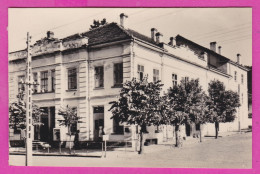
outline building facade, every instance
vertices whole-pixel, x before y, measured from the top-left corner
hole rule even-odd
[[[44,125],[34,127],[34,139],[47,142],[51,142],[55,140],[55,131],[59,129],[61,141],[66,141],[67,128],[60,126],[58,120],[63,118],[57,113],[61,107],[69,106],[76,109],[79,116],[82,117],[81,122],[73,126],[73,130],[80,130],[79,137],[80,141],[97,141],[99,137],[99,130],[101,126],[105,134],[109,135],[109,141],[116,141],[133,140],[137,138],[136,133],[137,129],[135,125],[127,125],[118,123],[111,119],[112,114],[109,110],[111,106],[109,102],[117,100],[123,82],[130,80],[134,77],[139,79],[148,74],[148,81],[161,80],[164,85],[162,90],[165,91],[173,85],[179,83],[182,78],[194,79],[199,78],[200,83],[205,91],[207,91],[208,83],[212,80],[217,79],[223,82],[227,88],[238,92],[240,96],[241,106],[238,110],[237,117],[234,122],[230,123],[220,124],[220,131],[233,131],[248,127],[247,98],[247,69],[238,63],[233,62],[212,50],[200,46],[180,36],[175,38],[171,38],[168,44],[160,42],[161,34],[154,29],[151,29],[151,37],[148,37],[133,30],[124,28],[122,24],[111,23],[84,33],[72,35],[62,39],[58,39],[54,37],[54,33],[49,31],[46,37],[36,42],[32,47],[32,68],[33,78],[39,85],[33,89],[33,103],[46,110],[47,115],[40,118]],[[20,80],[25,78],[26,60],[27,53],[25,49],[20,51],[9,53],[9,97],[10,103],[17,100],[17,95],[22,87]],[[147,129],[149,133],[144,136],[149,139],[156,139],[160,142],[173,137],[173,127],[169,126],[160,126],[159,130],[152,126]],[[213,124],[208,124],[203,127],[203,134],[214,135],[214,128]],[[10,139],[18,139],[22,135],[10,129]],[[194,129],[191,125],[186,125],[186,132],[187,136],[191,136]]]

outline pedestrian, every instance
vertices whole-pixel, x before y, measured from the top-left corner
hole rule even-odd
[[[75,135],[74,142],[74,149],[76,150],[80,149],[79,138],[79,132],[81,131],[77,130]]]
[[[99,141],[103,141],[103,134],[104,136],[103,126],[99,126],[99,132],[98,133],[99,137]]]

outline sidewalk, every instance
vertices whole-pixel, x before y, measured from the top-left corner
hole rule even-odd
[[[70,155],[69,150],[68,148],[61,148],[61,153],[59,148],[50,148],[49,152],[45,149],[33,150],[33,155],[36,156],[57,156],[78,157],[91,157],[100,158],[104,157],[109,158],[128,158],[137,157],[139,152],[135,152],[131,147],[127,147],[121,146],[123,147],[114,148],[112,149],[108,147],[108,149],[105,153],[104,149],[93,149],[89,149],[83,148],[85,149],[75,150],[73,148]],[[176,148],[177,149],[175,146],[175,139],[171,139],[166,142],[164,142],[160,144],[154,145],[144,146],[144,154],[146,154],[158,152]],[[200,143],[200,138],[197,138],[189,137],[185,140],[183,140],[183,147],[187,147],[196,144]],[[25,153],[25,148],[19,147],[13,147],[9,148],[9,154],[12,155],[24,155]],[[237,134],[239,134],[239,132],[226,132],[224,133],[220,133],[219,136],[219,140],[223,137],[230,136]],[[202,143],[208,141],[215,139],[215,137],[213,136],[205,136],[207,137],[202,137]]]

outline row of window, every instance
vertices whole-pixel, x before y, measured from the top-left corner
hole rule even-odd
[[[114,64],[114,87],[121,87],[123,82],[123,63],[118,63]],[[48,85],[49,80],[48,76],[49,72],[47,71],[42,71],[40,74],[40,81],[41,89],[39,92],[37,86],[34,86],[33,89],[34,93],[44,92],[48,92]],[[76,90],[77,88],[77,68],[72,68],[68,69],[68,90]],[[97,66],[99,67],[95,67],[95,88],[100,88],[104,87],[104,67],[102,66]],[[50,72],[51,78],[51,92],[55,92],[55,70],[51,70]],[[25,80],[25,76],[19,76],[18,79],[18,90],[19,92],[24,91],[24,85],[21,83]],[[38,73],[33,73],[33,79],[38,85]]]
[[[137,69],[138,77],[141,81],[144,77],[144,66],[140,65],[138,65]],[[157,69],[153,69],[153,82],[155,82],[159,80],[159,70]],[[177,85],[178,78],[177,74],[172,74],[172,83],[173,85]],[[186,78],[188,78],[189,77],[185,77],[185,78],[185,80],[187,80]]]
[[[245,83],[244,82],[244,76],[245,75],[241,74],[241,84]],[[234,71],[234,80],[237,81],[237,71]]]

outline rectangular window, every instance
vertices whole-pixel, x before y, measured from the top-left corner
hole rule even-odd
[[[48,71],[43,71],[45,72],[41,72],[41,92],[47,92],[48,90]]]
[[[189,80],[189,77],[186,76],[184,79],[184,80],[186,84]]]
[[[104,87],[104,71],[103,66],[98,66],[100,67],[95,67],[95,86],[96,88],[103,87]]]
[[[242,73],[241,75],[241,84],[245,83],[244,82],[244,77]]]
[[[237,71],[235,71],[234,74],[234,80],[237,81]]]
[[[77,89],[77,69],[75,68],[71,68],[73,69],[68,69],[68,90]]]
[[[123,63],[117,63],[115,64],[114,65],[114,86],[118,86],[121,87],[123,82]]]
[[[33,86],[33,93],[37,93],[38,91],[37,92],[38,84],[37,86],[38,82],[38,75],[36,71],[34,74],[33,72],[33,80],[36,85]]]
[[[51,85],[53,93],[55,90],[55,85],[56,81],[55,76],[55,70],[51,70]]]
[[[172,74],[172,80],[173,86],[177,85],[177,74]]]
[[[155,69],[153,69],[153,82],[157,82],[159,79],[159,70]]]
[[[238,84],[238,93],[240,96],[240,84]]]
[[[18,93],[23,92],[21,91],[25,91],[25,87],[23,83],[25,82],[25,77],[23,74],[22,76],[18,76]]]
[[[143,80],[144,74],[144,66],[140,65],[138,65],[138,69],[137,73],[138,71],[138,76],[139,80]]]

